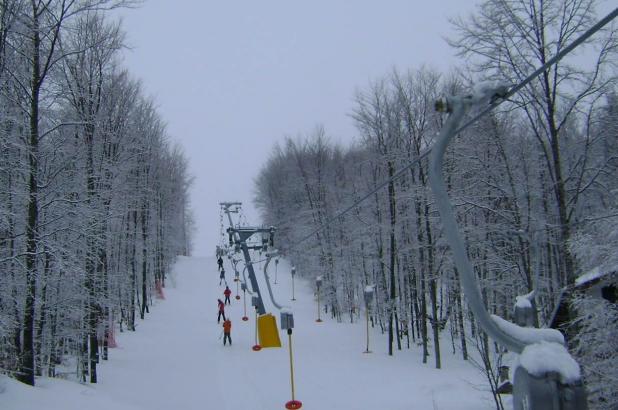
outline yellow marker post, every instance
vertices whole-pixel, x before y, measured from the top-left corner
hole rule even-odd
[[[294,321],[292,312],[287,311],[281,311],[281,328],[287,330],[289,351],[290,367],[291,393],[292,399],[285,404],[286,409],[300,409],[303,403],[295,399],[294,369],[293,367],[292,330],[294,326]]]
[[[320,292],[322,281],[322,276],[318,276],[316,279],[317,297],[317,317],[316,322],[322,322],[322,320],[320,316]]]
[[[255,310],[255,345],[251,348],[255,351],[257,351],[261,350],[262,347],[258,344],[258,310],[256,305]]]

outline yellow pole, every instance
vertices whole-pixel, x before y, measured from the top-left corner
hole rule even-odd
[[[247,314],[246,309],[246,291],[243,291],[243,296],[244,312],[244,316],[246,319]]]
[[[258,309],[256,305],[255,310],[255,344],[252,348],[253,351],[260,351],[262,347],[258,344]]]
[[[290,366],[290,368],[291,388],[292,396],[292,401],[295,401],[295,394],[294,379],[293,364],[292,343],[292,333],[291,329],[288,329],[289,343]]]
[[[318,317],[316,321],[319,322],[321,322],[320,313],[320,291],[318,287],[317,298],[317,315]]]
[[[255,344],[257,347],[258,343],[258,310],[256,306],[255,311]]]

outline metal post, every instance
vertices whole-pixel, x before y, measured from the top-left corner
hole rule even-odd
[[[293,301],[297,300],[295,299],[294,288],[294,279],[296,271],[295,267],[293,267],[291,268],[292,284],[292,296],[291,300]]]
[[[244,311],[244,315],[242,318],[243,321],[248,321],[247,311],[246,300],[246,284],[244,283],[243,282],[241,286],[243,293],[243,299]]]
[[[261,294],[257,281],[256,277],[255,272],[252,265],[251,260],[246,242],[243,240],[241,243],[241,248],[247,263],[246,265],[249,276],[253,290],[257,293],[259,299],[258,304],[256,308],[261,315],[266,313]]]
[[[371,353],[371,351],[369,349],[369,313],[367,309],[366,310],[366,350],[362,353]]]
[[[253,351],[257,351],[261,350],[261,347],[258,342],[258,308],[256,305],[255,310],[255,343],[253,347],[252,348]],[[254,299],[257,297],[253,297]]]
[[[287,402],[285,405],[286,409],[300,409],[303,403],[295,399],[295,393],[294,374],[293,361],[292,338],[292,330],[294,326],[294,321],[292,313],[286,309],[281,311],[281,329],[287,330],[288,338],[289,355],[290,363],[290,370],[291,392],[292,400]]]
[[[323,277],[319,276],[317,277],[316,277],[317,297],[317,317],[318,315],[316,322],[322,322],[321,318],[320,317],[320,290],[322,282],[322,278]]]
[[[294,377],[293,362],[292,341],[292,329],[288,329],[287,331],[288,335],[289,348],[290,368],[291,391],[292,397],[292,401],[295,401],[295,394]]]
[[[364,291],[364,299],[366,307],[366,350],[362,353],[372,353],[369,349],[369,312],[371,303],[373,296],[373,287],[371,286],[367,286]]]

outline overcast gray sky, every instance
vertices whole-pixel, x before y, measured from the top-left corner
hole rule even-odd
[[[125,64],[134,76],[142,80],[146,93],[154,97],[172,138],[183,146],[195,180],[191,198],[197,224],[194,255],[212,255],[219,240],[219,201],[242,201],[249,224],[259,224],[258,214],[253,205],[253,180],[268,157],[274,144],[285,137],[309,133],[322,124],[332,140],[344,143],[354,141],[355,130],[349,117],[355,90],[365,88],[369,82],[387,74],[395,67],[399,69],[417,68],[424,64],[445,70],[457,61],[443,39],[451,33],[447,18],[471,12],[476,1],[468,0],[346,0],[277,1],[265,0],[212,1],[208,0],[147,0],[141,8],[121,12],[131,51],[125,53]]]

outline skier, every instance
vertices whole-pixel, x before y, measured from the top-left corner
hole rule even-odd
[[[217,261],[218,266],[218,270],[223,270],[223,260],[221,256],[220,255]]]
[[[230,297],[231,293],[231,291],[227,285],[226,284],[226,288],[223,293],[225,297],[225,304],[229,304],[231,305]]]
[[[220,286],[223,280],[224,281],[227,283],[225,280],[225,270],[223,269],[221,269],[220,276]]]
[[[224,322],[226,319],[224,309],[224,302],[219,299],[218,300],[218,323],[220,323],[221,316],[222,317],[223,317]]]
[[[228,319],[224,321],[223,326],[223,330],[224,334],[223,343],[224,347],[226,344],[226,338],[229,342],[230,346],[232,345],[231,334],[231,327],[232,325],[231,320]]]

